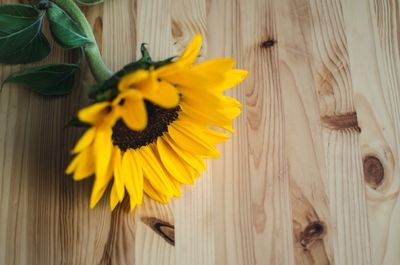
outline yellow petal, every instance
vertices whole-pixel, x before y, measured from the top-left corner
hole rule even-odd
[[[95,169],[93,153],[91,149],[87,149],[78,155],[82,157],[81,158],[78,164],[74,173],[73,178],[76,181],[78,181],[86,178],[89,177],[95,173]]]
[[[149,182],[148,180],[144,179],[144,184],[143,189],[144,187],[144,192],[152,199],[165,204],[168,203],[168,197],[162,194],[161,194],[155,190]]]
[[[216,59],[207,60],[193,66],[193,70],[198,71],[202,71],[209,72],[213,71],[220,72],[227,72],[232,69],[235,64],[235,60],[231,58],[214,58]]]
[[[213,93],[208,92],[210,91],[204,91],[197,89],[180,89],[180,91],[182,95],[182,101],[186,101],[185,102],[193,107],[212,110],[219,109],[224,107],[224,96],[219,94]]]
[[[161,161],[157,158],[152,149],[148,146],[140,148],[138,152],[140,158],[143,171],[145,178],[149,181],[153,188],[157,190],[160,193],[168,197],[172,197],[174,193],[169,180],[165,173],[164,169],[161,164]]]
[[[227,108],[216,110],[222,115],[229,119],[233,119],[239,115],[240,115],[241,111],[241,109],[237,107],[233,107],[231,108]]]
[[[136,151],[130,149],[125,152],[123,156],[122,163],[122,172],[125,185],[129,194],[131,200],[131,204],[141,204],[143,199],[143,174],[141,166],[138,161],[138,157],[137,156]]]
[[[131,212],[136,208],[137,204],[131,200],[130,201],[130,210]]]
[[[134,88],[134,86],[135,84],[144,80],[148,78],[149,76],[149,72],[145,70],[141,69],[126,75],[122,78],[118,84],[118,88],[121,92],[126,90],[130,88]]]
[[[195,61],[201,48],[202,42],[202,36],[199,34],[197,34],[191,41],[180,57],[179,56],[178,61],[186,65],[192,65]]]
[[[104,175],[105,176],[99,177],[96,172],[95,180],[93,185],[91,197],[90,202],[90,208],[94,208],[95,206],[101,198],[106,190],[110,181],[111,181],[113,175],[114,163],[114,156],[112,156],[109,161],[108,166]]]
[[[194,154],[200,155],[208,157],[219,157],[219,153],[217,149],[210,143],[205,139],[200,136],[202,133],[196,130],[192,127],[182,123],[179,121],[175,121],[174,123],[170,124],[169,129],[169,133],[175,143],[183,149]]]
[[[185,68],[184,64],[178,62],[175,62],[168,64],[159,68],[155,70],[155,74],[160,78],[166,77],[176,73],[180,71]]]
[[[194,180],[192,172],[177,154],[168,144],[162,137],[159,137],[157,141],[157,146],[160,157],[163,164],[173,178],[182,183],[187,184],[193,184]]]
[[[107,185],[103,185],[103,184],[100,185],[98,180],[95,180],[92,190],[90,201],[90,208],[94,208],[97,204],[103,195],[107,187]]]
[[[88,123],[93,124],[97,123],[102,119],[108,114],[109,110],[110,103],[108,102],[99,102],[101,103],[96,103],[82,109],[78,112],[78,117],[80,121]]]
[[[215,89],[217,90],[221,92],[222,92],[230,88],[234,87],[240,83],[247,77],[248,73],[248,71],[240,69],[234,69],[229,71],[225,74],[225,78],[224,81]]]
[[[224,133],[216,131],[206,127],[202,128],[202,130],[205,136],[206,134],[206,138],[214,144],[224,142],[229,139],[229,136]]]
[[[115,125],[116,121],[120,118],[117,109],[114,107],[113,107],[110,112],[106,115],[102,121],[101,120],[100,126],[105,127],[111,128]]]
[[[171,184],[172,189],[173,191],[172,195],[174,196],[172,197],[181,197],[182,194],[181,191],[180,183],[174,178],[167,173],[167,176]]]
[[[66,174],[68,175],[73,173],[76,169],[79,163],[82,158],[82,154],[78,154],[78,155],[74,157],[72,161],[70,163],[65,171]]]
[[[141,93],[135,90],[131,90],[125,97],[125,101],[122,106],[118,106],[118,110],[122,117],[124,122],[131,130],[139,131],[145,129],[147,125],[147,113],[144,101]]]
[[[150,70],[149,73],[148,77],[142,81],[135,84],[135,86],[138,90],[144,94],[152,93],[153,91],[157,91],[159,87],[158,77],[156,72],[154,70]]]
[[[115,181],[114,184],[112,186],[110,194],[110,204],[111,210],[115,210],[114,209],[117,205],[119,201],[119,199],[116,186]]]
[[[118,147],[114,147],[114,185],[120,202],[121,201],[122,201],[124,197],[125,193],[124,183],[123,179],[122,170],[122,163],[121,152],[119,148]]]
[[[217,126],[231,132],[235,132],[232,128],[232,120],[228,118],[223,115],[218,115],[218,113],[216,113],[214,109],[203,108],[199,108],[199,109],[189,105],[183,100],[180,104],[183,113],[179,115],[182,117],[187,114],[188,118],[193,120],[201,124],[206,125]]]
[[[148,93],[147,92],[143,92],[143,96],[148,100],[157,105],[163,108],[172,108],[177,106],[179,102],[179,93],[176,87],[167,82],[161,81],[163,82],[159,82],[159,86],[157,90],[152,91]]]
[[[74,154],[81,152],[84,149],[88,147],[93,141],[95,137],[96,132],[96,128],[95,127],[91,127],[84,133],[77,143],[72,151],[73,155]]]
[[[183,160],[187,163],[187,165],[191,167],[197,171],[205,170],[206,168],[205,162],[201,156],[195,155],[190,152],[184,150],[178,146],[168,133],[167,133],[163,135],[163,138],[168,144],[181,158]]]
[[[207,90],[211,90],[216,87],[222,84],[225,78],[225,73],[215,72],[206,73],[201,71],[187,70],[183,70],[162,78],[167,81],[180,87],[190,89],[197,89],[202,91]]]
[[[112,137],[112,132],[111,128],[98,128],[94,142],[94,154],[96,158],[95,161],[96,174],[96,178],[101,179],[105,178],[112,156],[112,142],[111,135]]]
[[[222,108],[241,108],[242,106],[242,105],[239,101],[234,98],[228,96],[222,95],[222,96],[218,98],[221,100],[221,104]]]

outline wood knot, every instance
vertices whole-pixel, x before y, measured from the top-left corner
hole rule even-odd
[[[260,48],[268,48],[274,46],[277,41],[274,39],[272,38],[271,38],[267,39],[268,40],[262,42],[260,46],[262,47]]]
[[[147,225],[155,232],[159,235],[168,243],[174,246],[175,244],[175,239],[174,226],[167,222],[166,222],[154,217],[142,217],[141,220]]]
[[[363,161],[363,165],[364,177],[367,184],[371,187],[375,189],[381,185],[383,181],[384,177],[384,168],[382,164],[378,158],[374,156],[370,155],[371,156],[366,156]]]
[[[309,224],[304,230],[301,235],[301,238],[300,243],[303,247],[307,247],[308,246],[313,242],[317,240],[321,239],[325,236],[326,232],[326,226],[324,222],[320,221],[316,221]]]
[[[184,35],[182,29],[181,25],[176,20],[172,20],[172,35],[174,39],[178,39],[180,38]]]
[[[347,113],[338,115],[325,116],[321,117],[321,121],[323,126],[330,129],[335,130],[353,129],[360,133],[361,129],[358,125],[358,121],[356,112],[349,112],[351,113]]]

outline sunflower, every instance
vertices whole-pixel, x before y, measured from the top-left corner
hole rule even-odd
[[[139,69],[123,75],[116,84],[116,93],[111,99],[95,103],[78,111],[78,119],[91,125],[77,143],[72,151],[75,156],[66,170],[66,174],[73,174],[74,180],[81,180],[94,175],[94,182],[90,202],[91,209],[96,205],[111,184],[110,205],[112,210],[128,193],[131,210],[142,203],[144,194],[157,201],[167,203],[169,198],[181,196],[180,184],[192,184],[205,168],[204,159],[220,157],[215,145],[228,139],[228,135],[217,128],[233,132],[232,120],[240,114],[241,103],[236,100],[223,94],[225,90],[238,85],[247,75],[247,70],[233,69],[235,62],[230,58],[220,58],[194,64],[200,50],[202,41],[201,36],[197,34],[179,58],[161,66],[154,64],[145,69]]]

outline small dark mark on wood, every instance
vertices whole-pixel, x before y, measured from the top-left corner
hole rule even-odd
[[[262,42],[261,44],[261,48],[268,48],[274,46],[277,41],[271,38],[267,40]]]
[[[383,181],[384,177],[384,168],[381,162],[377,157],[370,155],[366,156],[363,160],[363,165],[364,177],[367,184],[371,187],[375,189],[381,185]]]
[[[174,246],[175,244],[175,239],[174,226],[167,222],[166,222],[154,217],[142,217],[141,220],[147,225],[155,232],[159,235],[168,243]]]
[[[361,129],[358,125],[357,115],[355,111],[350,113],[342,114],[338,115],[326,116],[321,117],[321,121],[323,126],[330,129],[335,130],[353,129],[357,131],[359,133],[361,133]]]
[[[311,243],[315,241],[323,238],[326,234],[326,226],[324,222],[320,221],[316,221],[309,224],[304,230],[301,235],[301,238],[300,243],[304,248],[308,247]]]

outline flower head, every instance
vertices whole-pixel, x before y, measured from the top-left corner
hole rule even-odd
[[[135,71],[127,72],[117,78],[115,86],[111,86],[112,91],[110,99],[95,103],[79,111],[78,119],[91,125],[76,144],[72,152],[76,155],[66,170],[67,174],[73,174],[74,180],[80,180],[94,175],[94,183],[91,197],[90,206],[94,207],[111,183],[110,203],[112,210],[127,195],[129,196],[131,209],[142,203],[144,193],[155,200],[165,203],[171,198],[181,196],[180,184],[192,184],[205,168],[204,159],[219,157],[215,144],[228,140],[228,135],[214,128],[218,127],[233,132],[232,119],[239,115],[241,104],[236,100],[223,94],[225,90],[238,85],[247,75],[247,70],[233,69],[234,63],[233,59],[222,58],[205,61],[198,64],[194,64],[201,47],[201,36],[197,35],[178,59],[163,64],[150,63],[145,67],[136,67]]]

